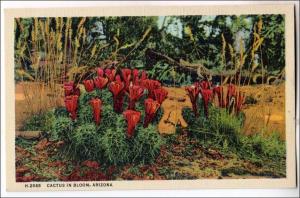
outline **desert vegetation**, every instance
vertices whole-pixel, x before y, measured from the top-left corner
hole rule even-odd
[[[285,159],[284,100],[285,61],[284,50],[284,17],[280,15],[221,16],[118,17],[42,18],[15,18],[15,70],[16,96],[16,178],[18,182],[37,181],[78,181],[101,180],[164,179],[239,178],[272,177],[286,177]],[[273,89],[277,91],[274,98]]]

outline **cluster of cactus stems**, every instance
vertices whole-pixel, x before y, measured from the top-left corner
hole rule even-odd
[[[190,86],[187,86],[186,89],[187,92],[189,97],[192,104],[192,107],[195,117],[199,117],[199,110],[198,112],[197,102],[199,98],[200,93],[203,103],[204,112],[207,119],[209,115],[209,111],[208,108],[209,104],[216,95],[218,99],[218,102],[220,108],[225,108],[229,109],[231,105],[231,101],[235,101],[234,104],[234,109],[236,114],[238,114],[241,110],[245,99],[245,95],[241,91],[237,91],[236,85],[232,84],[228,84],[227,87],[227,91],[226,98],[223,96],[225,95],[224,90],[224,86],[212,86],[211,82],[204,80],[203,81],[197,82]]]
[[[136,104],[147,92],[147,97],[144,102],[145,112],[145,116],[143,124],[145,128],[152,122],[163,101],[167,98],[168,92],[162,87],[160,82],[152,79],[148,79],[146,71],[134,69],[133,70],[126,68],[120,70],[120,74],[118,74],[116,69],[107,69],[97,68],[97,77],[90,79],[84,80],[83,84],[87,92],[91,92],[97,89],[101,90],[107,87],[110,92],[111,92],[113,100],[113,108],[115,112],[122,114],[127,122],[127,137],[133,137],[136,125],[140,122],[142,112],[136,111]],[[65,103],[67,111],[70,113],[70,117],[74,120],[77,118],[78,100],[80,93],[79,89],[75,87],[73,82],[64,83],[65,95]],[[100,124],[101,116],[101,108],[103,103],[100,98],[91,98],[90,103],[91,107],[92,105],[94,122],[98,125]],[[125,96],[128,96],[128,105],[126,110],[123,110]]]
[[[136,125],[140,122],[141,116],[141,112],[136,110],[136,104],[147,92],[147,97],[144,101],[145,115],[143,123],[143,127],[147,127],[153,120],[157,111],[163,102],[167,97],[168,93],[161,85],[159,81],[147,78],[147,72],[143,70],[131,69],[125,68],[120,70],[120,74],[118,74],[116,69],[107,69],[97,68],[97,77],[85,80],[83,82],[86,91],[91,92],[97,89],[101,90],[107,87],[110,92],[111,92],[113,100],[113,108],[116,113],[122,114],[127,122],[127,135],[129,138],[133,136]],[[236,114],[240,113],[245,98],[244,94],[237,90],[236,86],[232,84],[227,85],[227,93],[225,98],[224,95],[224,86],[212,86],[211,82],[204,80],[202,81],[193,83],[193,84],[185,88],[192,104],[192,108],[195,116],[198,117],[199,113],[197,103],[200,94],[201,95],[204,112],[207,119],[209,116],[209,104],[215,96],[217,96],[220,109],[221,108],[230,108],[232,99],[234,99],[234,109]],[[77,118],[78,98],[80,95],[80,91],[74,84],[72,81],[64,84],[65,96],[65,105],[68,112],[70,113],[70,117],[74,120]],[[93,110],[93,114],[94,122],[98,125],[100,124],[101,116],[101,110],[103,102],[100,98],[92,98],[89,103]],[[125,96],[128,96],[128,105],[126,110],[123,110]]]

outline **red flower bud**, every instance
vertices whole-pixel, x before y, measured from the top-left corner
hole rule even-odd
[[[146,79],[142,81],[142,86],[144,86],[148,91],[148,98],[156,99],[155,98],[153,90],[154,92],[154,90],[159,88],[161,87],[161,83],[159,81],[148,79]]]
[[[121,70],[123,80],[125,83],[125,89],[128,90],[130,84],[131,74],[131,69],[125,68]]]
[[[109,91],[113,94],[113,102],[114,110],[119,113],[123,112],[122,111],[123,102],[124,94],[124,83],[122,82],[114,81],[110,83],[108,87]]]
[[[153,119],[157,111],[160,106],[160,103],[150,98],[147,98],[144,103],[145,107],[145,115],[143,127],[146,128]]]
[[[114,97],[118,96],[122,91],[124,87],[124,83],[122,82],[114,81],[110,83],[108,87],[109,91],[113,94]]]
[[[210,83],[209,81],[203,80],[198,84],[202,89],[210,89],[211,84]]]
[[[77,116],[76,109],[77,111],[78,103],[78,96],[76,95],[72,95],[70,96],[66,96],[65,99],[65,105],[67,110],[71,115],[72,120],[75,120]]]
[[[168,94],[167,90],[166,90],[162,88],[158,88],[160,89],[156,89],[153,91],[155,99],[156,100],[161,104],[162,104],[165,99],[166,99]]]
[[[102,102],[100,99],[96,98],[95,98],[91,100],[90,99],[90,103],[93,109],[93,117],[96,124],[99,125],[100,121],[101,112]]]
[[[116,70],[114,69],[105,69],[105,76],[108,78],[110,82],[114,81],[115,76],[116,74]]]
[[[234,97],[236,93],[236,89],[235,85],[231,84],[229,84],[228,87],[226,99],[226,107],[229,107],[230,102],[232,98],[233,97]]]
[[[83,81],[86,91],[89,92],[90,92],[94,90],[94,81],[92,80],[85,80]]]
[[[121,83],[122,81],[120,75],[116,75],[115,80],[116,81]]]
[[[104,70],[101,68],[97,68],[97,73],[99,77],[103,77],[104,75]]]
[[[147,75],[146,71],[143,70],[141,75],[140,80],[146,80],[147,79]]]
[[[108,82],[108,78],[100,77],[98,77],[94,79],[94,83],[95,85],[98,89],[102,89],[106,86]]]
[[[138,99],[139,101],[139,98],[143,95],[144,91],[143,87],[136,85],[130,85],[129,88],[129,100],[130,98],[128,109],[130,109],[134,110],[135,108],[135,104]]]
[[[134,85],[138,85],[139,77],[139,70],[135,69],[132,70],[133,78],[133,83]]]
[[[186,91],[188,92],[189,97],[192,104],[193,111],[195,116],[198,117],[199,115],[197,108],[197,101],[199,94],[200,90],[199,86],[192,85],[188,87],[186,87]]]
[[[64,90],[65,96],[69,96],[73,94],[73,86],[65,85],[64,86]]]
[[[123,112],[123,115],[127,122],[127,137],[131,138],[133,136],[135,128],[138,122],[140,121],[141,113],[137,111],[129,110],[127,110]]]
[[[213,88],[213,92],[214,96],[216,94],[218,98],[219,106],[220,107],[225,107],[224,96],[223,91],[223,87],[221,86],[217,86]]]
[[[64,88],[65,96],[73,95],[77,95],[80,96],[80,92],[79,88],[76,87],[73,81],[69,81],[71,82],[64,83]]]
[[[213,94],[212,90],[208,89],[202,89],[200,92],[202,96],[204,108],[205,114],[205,115],[208,119],[208,105],[212,97],[212,92]]]

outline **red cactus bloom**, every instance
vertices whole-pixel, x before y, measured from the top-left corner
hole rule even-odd
[[[75,120],[77,116],[76,109],[77,111],[78,103],[78,96],[76,95],[69,95],[71,96],[66,96],[65,99],[65,106],[67,110],[70,114],[72,120]]]
[[[137,124],[140,120],[141,114],[139,111],[127,110],[123,112],[123,115],[127,122],[127,137],[130,138],[133,136],[135,128]]]
[[[114,110],[119,113],[123,112],[122,111],[123,104],[124,92],[123,93],[124,87],[124,83],[122,82],[114,81],[109,84],[108,88],[113,95],[113,102]]]
[[[195,117],[198,117],[199,115],[197,108],[197,101],[199,94],[200,90],[199,86],[192,85],[188,87],[186,87],[186,91],[188,92],[189,97],[192,104],[192,106]]]
[[[121,83],[122,81],[120,75],[116,75],[115,79],[116,81]]]
[[[142,85],[148,90],[148,98],[156,99],[155,98],[153,90],[154,92],[154,90],[159,88],[161,87],[161,83],[159,81],[150,79],[146,79],[142,81]]]
[[[221,86],[217,86],[213,88],[213,95],[217,95],[219,104],[219,107],[225,107],[224,96],[223,91],[223,87]]]
[[[97,68],[97,73],[99,77],[103,77],[104,75],[104,70],[101,68]]]
[[[73,81],[69,81],[71,82],[64,83],[64,90],[65,96],[73,95],[77,95],[80,96],[80,92],[79,88],[76,87]]]
[[[140,77],[139,76],[139,71],[136,69],[134,69],[132,73],[133,73],[133,80],[132,80],[134,85],[137,85],[144,86],[143,83],[143,81],[147,79],[147,75],[146,71],[142,70]]]
[[[92,80],[85,80],[83,81],[86,91],[89,92],[90,92],[94,90],[94,81]]]
[[[96,124],[99,125],[100,123],[101,110],[102,102],[100,99],[96,98],[95,98],[91,100],[90,99],[90,103],[93,109],[93,117]]]
[[[144,128],[148,127],[149,123],[152,122],[153,119],[157,111],[160,106],[160,103],[150,98],[147,98],[144,103],[145,107],[145,116],[143,126]]]
[[[199,83],[199,85],[201,88],[202,89],[210,89],[210,85],[211,86],[209,81],[203,80]]]
[[[200,93],[201,93],[203,101],[204,108],[205,114],[205,115],[208,119],[208,105],[212,97],[212,95],[213,91],[209,89],[201,89]]]
[[[240,92],[239,92],[235,94],[236,98],[235,108],[236,112],[237,115],[241,110],[242,108],[242,106],[245,100],[245,96],[244,93]]]
[[[229,84],[228,87],[226,99],[226,107],[229,107],[230,102],[232,98],[233,97],[234,97],[236,93],[236,89],[235,85],[231,84]]]
[[[125,68],[121,70],[123,81],[124,79],[125,85],[125,89],[128,90],[130,84],[131,76],[131,69]]]
[[[124,87],[124,83],[122,82],[114,81],[110,83],[108,87],[111,92],[112,93],[114,97],[119,95],[122,91]]]
[[[155,89],[153,92],[155,97],[155,101],[156,99],[161,105],[162,103],[165,99],[166,99],[168,94],[167,90],[166,90],[162,88],[158,88],[160,89]]]
[[[105,76],[108,78],[110,82],[114,81],[115,76],[116,74],[116,70],[114,69],[105,69]]]
[[[73,85],[69,86],[71,85],[68,85],[64,84],[64,90],[65,96],[69,96],[73,94]]]
[[[108,78],[100,77],[98,77],[94,79],[94,83],[95,85],[98,89],[102,89],[106,86],[108,82]]]
[[[129,101],[130,99],[129,103],[128,108],[129,109],[135,110],[135,104],[140,98],[143,94],[144,92],[144,88],[140,86],[136,85],[130,85],[129,88]]]
[[[136,85],[138,84],[139,80],[139,70],[135,69],[132,70],[133,80],[133,84]]]
[[[140,80],[146,80],[147,78],[147,73],[144,69],[141,74]]]

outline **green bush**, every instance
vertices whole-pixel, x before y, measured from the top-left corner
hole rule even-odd
[[[122,119],[122,115],[115,113],[112,106],[107,104],[103,104],[101,114],[101,119],[100,124],[98,130],[100,133],[104,133],[105,132],[107,128],[113,128],[124,127],[123,124],[124,123],[116,122],[116,120],[121,119]],[[119,126],[120,123],[123,126]]]
[[[73,132],[74,126],[73,121],[68,117],[63,116],[59,116],[53,121],[51,129],[50,138],[53,140],[62,140],[66,142],[70,142],[70,137]]]
[[[27,131],[39,131],[48,132],[51,130],[52,124],[55,119],[54,111],[52,110],[45,112],[34,115],[27,120],[22,128],[22,130]]]
[[[125,124],[126,126],[124,119],[123,120],[121,116],[114,120],[114,122],[116,122],[117,127],[113,128],[108,127],[101,138],[101,147],[103,148],[104,154],[107,160],[111,163],[116,165],[119,164],[124,164],[129,162],[132,155],[132,151],[130,147],[131,142],[127,140],[125,132]]]
[[[165,143],[164,139],[161,137],[156,128],[157,127],[151,124],[146,128],[144,128],[141,126],[138,127],[136,137],[134,137],[133,142],[133,146],[132,151],[134,155],[133,161],[137,162],[146,163],[152,163],[159,153],[160,151],[161,146]]]
[[[98,91],[100,90],[95,90],[97,89],[93,90],[92,92],[85,92],[81,93],[80,97],[79,98],[79,105],[80,107],[84,105],[88,105],[90,100],[93,98],[98,97],[99,97],[100,92]]]
[[[235,116],[230,115],[225,109],[215,108],[217,107],[210,106],[209,111],[209,115],[208,119],[201,115],[201,112],[199,117],[195,118],[193,112],[189,109],[184,109],[183,114],[184,117],[189,124],[187,130],[190,131],[191,136],[205,142],[205,144],[209,144],[218,147],[223,147],[227,148],[228,144],[238,146],[240,141],[239,138],[242,125],[242,120]]]
[[[103,153],[100,142],[100,136],[97,135],[96,131],[96,127],[94,123],[86,123],[81,125],[80,125],[75,129],[70,138],[71,139],[70,146],[72,149],[71,148],[70,152],[73,158],[81,160],[88,159],[93,160],[97,160],[101,161],[103,154],[101,153]]]
[[[78,119],[79,123],[89,123],[93,122],[93,112],[92,108],[90,104],[88,104],[80,106],[79,110],[78,111]]]
[[[276,161],[279,163],[280,160],[285,159],[286,152],[286,148],[285,141],[281,140],[279,134],[275,132],[274,132],[269,136],[265,137],[261,134],[256,134],[249,136],[242,136],[241,138],[242,146],[241,146],[239,154],[241,158],[251,159],[249,160],[254,161],[272,160]]]
[[[222,144],[223,141],[226,140],[231,144],[234,145],[239,146],[240,140],[240,135],[242,123],[235,115],[231,115],[224,109],[210,108],[210,115],[208,121],[208,126],[211,133],[214,133],[218,140],[218,144]]]
[[[245,117],[243,113],[236,115],[231,115],[224,109],[218,108],[211,106],[209,110],[209,118],[207,119],[203,116],[195,117],[191,109],[183,109],[183,115],[189,125],[187,129],[189,132],[191,137],[196,139],[206,147],[215,147],[221,150],[225,154],[235,154],[242,158],[258,164],[261,164],[267,160],[280,163],[284,163],[285,159],[286,150],[284,141],[280,140],[280,137],[278,133],[273,133],[269,136],[265,137],[260,133],[254,135],[248,136],[242,134],[241,131]]]
[[[83,92],[79,99],[78,113],[77,120],[73,121],[69,118],[68,114],[65,110],[65,108],[60,108],[56,109],[54,114],[58,115],[62,114],[64,116],[58,116],[55,120],[52,127],[52,134],[51,138],[54,140],[62,140],[66,142],[62,152],[74,159],[82,161],[85,160],[95,160],[116,165],[131,163],[149,163],[153,162],[159,153],[161,145],[164,144],[164,140],[160,135],[154,125],[149,125],[146,129],[142,127],[142,125],[144,114],[144,104],[143,99],[136,104],[136,110],[140,111],[142,114],[140,121],[136,127],[135,136],[131,138],[127,138],[126,134],[127,128],[127,124],[122,114],[115,113],[112,106],[112,97],[110,92],[106,90],[95,90],[92,92]],[[88,101],[94,97],[100,97],[102,101],[101,121],[99,126],[96,126],[93,120],[93,110]],[[158,112],[158,116],[161,116],[162,112]],[[159,122],[156,119],[154,123]],[[124,109],[126,108],[124,104]]]

